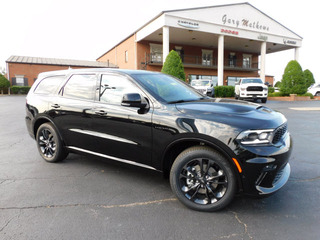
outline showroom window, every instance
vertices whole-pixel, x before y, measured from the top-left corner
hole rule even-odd
[[[209,79],[213,81],[213,85],[216,86],[218,86],[218,77],[213,75],[198,75],[190,74],[189,77],[189,82],[190,84],[192,80],[203,79]]]
[[[238,83],[241,77],[227,77],[227,85],[230,86],[235,86],[235,84],[237,81]]]

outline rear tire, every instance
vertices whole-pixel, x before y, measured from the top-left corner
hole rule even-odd
[[[59,136],[57,131],[51,123],[44,123],[39,127],[37,131],[36,138],[38,150],[41,156],[45,161],[50,162],[56,162],[64,160],[67,157],[68,153],[64,147],[62,142]]]
[[[216,211],[225,207],[233,200],[236,190],[236,180],[234,172],[228,161],[218,152],[208,147],[196,146],[187,149],[178,155],[172,166],[170,173],[170,182],[172,190],[180,201],[189,208],[199,211]]]

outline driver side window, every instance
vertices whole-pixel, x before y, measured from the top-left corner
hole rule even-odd
[[[137,93],[141,94],[141,92],[139,88],[133,84],[133,83],[123,76],[121,76],[110,74],[105,74],[101,76],[99,94],[99,101],[103,103],[107,103],[112,104],[121,105],[122,99],[124,94],[131,93]]]

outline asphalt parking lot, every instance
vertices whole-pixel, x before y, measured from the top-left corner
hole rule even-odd
[[[62,163],[50,164],[43,161],[37,151],[35,141],[28,135],[24,121],[25,111],[25,96],[0,96],[0,240],[13,239],[128,239],[256,239],[260,240],[281,239],[299,240],[304,239],[312,240],[320,239],[320,123],[320,101],[290,102],[282,102],[270,101],[265,105],[281,112],[287,117],[294,142],[294,149],[290,160],[292,172],[288,184],[276,194],[264,199],[255,199],[239,196],[225,209],[216,213],[205,213],[193,211],[185,207],[176,199],[171,191],[169,182],[159,172],[111,161],[71,154]]]

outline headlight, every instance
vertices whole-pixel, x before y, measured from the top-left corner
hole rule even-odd
[[[268,129],[264,130],[248,130],[243,132],[238,135],[237,140],[240,141],[241,144],[246,145],[266,144],[270,144],[272,142],[274,129]]]
[[[243,91],[247,90],[246,89],[246,87],[241,87],[240,89]]]

